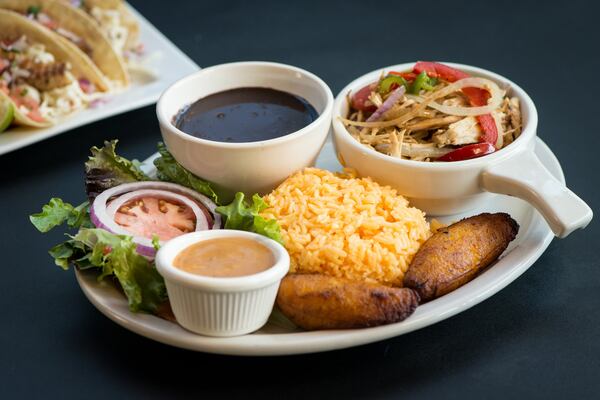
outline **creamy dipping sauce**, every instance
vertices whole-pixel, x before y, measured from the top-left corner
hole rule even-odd
[[[259,87],[242,87],[212,94],[200,99],[181,110],[174,119],[176,127],[186,133],[199,138],[220,142],[231,142],[236,143],[268,140],[287,135],[297,131],[312,123],[318,116],[316,109],[304,98],[290,93],[269,88]]]
[[[174,258],[173,265],[179,269],[194,274],[213,277],[237,277],[255,274],[267,270],[275,264],[275,257],[269,248],[253,240],[239,237],[237,238],[221,238],[202,241],[189,246],[183,250]]]

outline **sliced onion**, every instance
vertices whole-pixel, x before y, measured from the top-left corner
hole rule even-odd
[[[152,238],[134,235],[114,221],[116,211],[124,204],[136,198],[150,195],[157,197],[173,199],[191,208],[196,217],[196,230],[221,229],[221,216],[215,212],[216,204],[203,195],[185,187],[172,183],[151,181],[149,182],[138,182],[123,184],[104,191],[95,199],[90,209],[90,217],[95,226],[116,234],[120,234],[132,236],[137,248],[138,253],[148,257],[154,257],[156,251],[152,243]],[[115,200],[108,204],[111,199]]]
[[[402,156],[406,156],[412,158],[436,158],[441,157],[455,150],[454,148],[441,147],[441,148],[434,144],[408,143],[404,142],[402,143],[401,152]],[[390,144],[381,144],[374,146],[379,149],[384,150],[389,149]]]
[[[455,149],[449,148],[441,148],[434,144],[405,143],[402,143],[402,154],[409,157],[414,158],[437,158],[442,156],[454,150]]]
[[[206,215],[199,207],[197,202],[185,196],[169,191],[153,189],[143,189],[141,190],[136,190],[122,195],[111,202],[106,209],[108,216],[114,219],[116,212],[124,205],[136,199],[146,197],[153,197],[163,199],[170,199],[188,206],[192,211],[196,217],[196,227],[195,231],[209,230],[209,222]],[[114,233],[130,235],[133,234],[117,223],[116,224],[116,229]],[[123,232],[116,232],[117,229]]]
[[[397,118],[388,121],[370,122],[361,122],[340,118],[342,122],[348,125],[371,128],[381,128],[399,125],[404,123],[418,115],[427,107],[431,107],[435,108],[438,106],[454,109],[476,110],[477,115],[490,113],[499,107],[502,101],[503,91],[492,81],[484,78],[474,77],[469,77],[457,81],[433,93],[429,96],[423,98],[419,105],[409,112]],[[488,101],[488,105],[481,107],[456,107],[444,106],[434,101],[466,87],[474,87],[489,90],[491,93],[491,97]],[[450,114],[453,115],[463,115],[461,114]],[[487,112],[482,112],[484,108]]]
[[[388,111],[401,99],[404,94],[406,90],[405,86],[401,84],[401,86],[394,90],[383,103],[366,121],[369,122],[377,121],[382,118],[384,114]]]
[[[475,87],[487,90],[492,94],[486,106],[471,107],[449,106],[438,103],[434,101],[428,102],[427,106],[449,115],[464,116],[475,116],[489,114],[500,107],[504,93],[494,82],[483,78],[464,78],[447,87],[456,85],[455,89],[451,92],[459,91],[457,90],[468,87]],[[421,103],[429,100],[421,96],[415,95],[407,95],[407,97]]]

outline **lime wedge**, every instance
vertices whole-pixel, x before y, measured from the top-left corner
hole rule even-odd
[[[13,104],[9,101],[0,99],[0,133],[6,130],[11,124],[14,118],[14,108]]]

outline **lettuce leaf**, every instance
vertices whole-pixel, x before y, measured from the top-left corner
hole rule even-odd
[[[59,198],[52,198],[49,203],[43,206],[40,213],[33,214],[29,217],[31,222],[40,232],[45,233],[56,227],[65,223],[71,228],[88,227],[93,227],[89,217],[89,204],[87,201],[75,207]]]
[[[62,268],[63,270],[67,270],[71,264],[76,265],[81,269],[96,268],[87,259],[87,250],[83,244],[70,239],[51,248],[48,252],[55,260],[55,264]]]
[[[153,313],[168,299],[164,281],[151,261],[136,252],[136,245],[130,236],[112,234],[102,229],[92,229],[82,228],[75,236],[71,236],[69,240],[56,246],[49,251],[55,259],[56,264],[66,269],[72,263],[81,269],[94,268],[100,268],[99,280],[109,277],[116,277],[128,300],[129,307],[132,312],[143,311]]]
[[[115,150],[118,140],[105,141],[103,148],[94,147],[90,148],[92,155],[85,164],[85,178],[86,192],[90,201],[105,190],[124,183],[151,180],[148,176],[142,172],[137,161],[130,161],[116,154]]]
[[[179,184],[194,190],[208,197],[218,204],[218,196],[210,183],[196,176],[179,164],[167,149],[164,143],[158,143],[158,149],[160,157],[155,160],[154,164],[157,169],[157,176],[159,180]]]
[[[268,208],[269,206],[260,195],[254,194],[252,198],[252,203],[249,203],[244,200],[245,194],[239,191],[235,196],[234,200],[228,206],[218,206],[215,211],[225,217],[224,229],[233,229],[254,232],[270,238],[282,244],[283,240],[281,234],[279,225],[275,219],[267,219],[260,216],[260,212]]]

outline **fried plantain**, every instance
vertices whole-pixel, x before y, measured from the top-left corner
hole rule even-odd
[[[431,300],[452,291],[473,279],[479,273],[499,257],[518,233],[519,225],[506,213],[485,213],[465,219],[439,230],[424,243],[414,257],[404,277],[404,286],[416,290],[423,301]]]
[[[277,298],[277,304],[286,317],[298,326],[306,330],[361,328],[387,324],[402,321],[413,313],[419,302],[419,298],[416,292],[410,289],[389,287],[379,284],[356,281],[319,274],[293,274],[285,277],[281,283]]]

